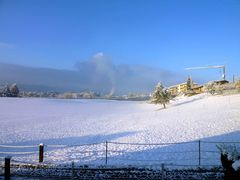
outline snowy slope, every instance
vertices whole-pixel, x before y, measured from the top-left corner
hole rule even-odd
[[[212,96],[203,94],[191,97],[183,97],[173,101],[164,109],[159,105],[148,104],[147,102],[113,101],[105,100],[67,100],[47,99],[25,98],[0,98],[0,144],[11,145],[37,145],[41,143],[48,145],[54,145],[58,144],[71,145],[90,143],[103,143],[98,145],[77,147],[77,146],[66,148],[55,148],[47,147],[47,156],[46,161],[51,162],[69,162],[73,160],[85,163],[102,163],[104,156],[105,141],[128,143],[154,143],[177,142],[188,142],[188,144],[162,146],[143,146],[123,144],[108,144],[109,152],[109,163],[116,164],[135,164],[144,164],[164,162],[172,162],[192,164],[198,164],[197,156],[198,145],[195,141],[200,139],[204,141],[240,141],[240,95],[222,96]],[[15,157],[19,160],[28,160],[34,158],[37,162],[37,153],[36,155]],[[200,147],[203,149],[215,148],[215,144],[209,144],[205,143]],[[206,161],[205,164],[215,164],[220,162],[215,160],[219,157],[216,153],[212,161]],[[160,153],[164,151],[179,152],[166,155]],[[6,148],[0,148],[0,151],[13,151],[12,149]],[[180,155],[180,151],[195,151],[187,153]],[[206,155],[206,159],[213,156],[212,154]],[[186,156],[189,156],[186,161]]]

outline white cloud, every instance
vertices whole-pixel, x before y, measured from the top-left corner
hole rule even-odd
[[[103,52],[99,52],[94,55],[92,56],[95,58],[100,58],[104,57],[104,56]]]

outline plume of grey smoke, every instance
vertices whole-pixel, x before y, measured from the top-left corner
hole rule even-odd
[[[86,77],[88,77],[90,83],[92,87],[102,86],[106,86],[102,89],[108,90],[112,95],[114,92],[114,91],[116,83],[116,68],[109,57],[104,55],[103,53],[98,53],[93,56],[93,57],[86,61],[76,63],[75,67],[78,69],[80,75]]]
[[[96,88],[97,86],[102,87],[104,86],[103,90],[110,92],[111,96],[115,91],[118,93],[135,92],[146,93],[151,92],[157,82],[161,81],[167,86],[179,82],[181,82],[180,78],[182,77],[175,73],[165,70],[158,69],[146,66],[141,65],[131,66],[126,64],[122,65],[114,65],[110,57],[107,56],[102,53],[97,53],[88,60],[86,61],[76,63],[75,67],[79,70],[78,71],[81,76],[88,77],[89,82],[92,87]]]

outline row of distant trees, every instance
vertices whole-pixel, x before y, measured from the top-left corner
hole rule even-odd
[[[20,92],[18,87],[16,83],[10,85],[8,84],[7,84],[3,86],[0,85],[0,97],[36,97],[51,98],[70,99],[88,99],[101,98],[106,99],[125,100],[148,100],[149,98],[149,96],[147,95],[135,93],[131,93],[126,95],[119,96],[111,95],[112,96],[106,95],[102,95],[99,93],[91,91],[75,92],[65,92],[59,93],[61,92],[56,92],[48,91],[50,92],[28,91],[22,91]]]
[[[19,95],[19,89],[16,83],[10,85],[6,85],[0,88],[0,97],[18,97]]]
[[[69,99],[88,99],[97,98],[101,96],[97,93],[93,92],[62,92],[64,93],[56,92],[48,92],[30,91],[21,91],[19,94],[20,97],[33,97],[48,98],[52,98]]]

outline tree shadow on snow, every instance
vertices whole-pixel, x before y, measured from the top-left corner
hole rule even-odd
[[[25,146],[38,145],[41,143],[47,145],[72,145],[81,144],[96,143],[100,143],[113,140],[124,137],[129,136],[131,136],[137,133],[138,132],[131,131],[127,131],[129,132],[122,132],[111,134],[102,134],[92,135],[73,137],[53,138],[49,139],[33,140],[21,142],[12,143],[4,144],[6,145],[21,146]]]
[[[9,146],[14,146],[18,147],[25,146],[35,146],[33,147],[20,148],[2,147],[0,145],[0,157],[5,157],[3,156],[11,155],[14,157],[18,157],[27,156],[25,155],[17,155],[13,154],[13,156],[11,153],[7,154],[1,153],[4,152],[35,152],[35,155],[38,155],[39,145],[40,143],[45,145],[44,146],[45,152],[63,150],[69,154],[70,152],[71,154],[71,150],[65,150],[68,148],[76,148],[85,146],[79,150],[86,150],[90,147],[90,151],[93,147],[88,146],[88,144],[96,144],[96,146],[102,146],[103,146],[103,150],[105,146],[101,145],[101,143],[105,143],[107,141],[112,141],[116,139],[124,137],[131,136],[137,133],[138,132],[130,131],[127,132],[122,132],[111,134],[102,134],[73,137],[55,138],[49,139],[33,140],[22,142],[4,144],[4,145]],[[73,152],[74,153],[78,152],[77,151],[77,150]],[[64,145],[62,146],[57,147],[59,146],[58,145]]]
[[[186,100],[182,102],[173,101],[173,102],[177,102],[170,105],[172,106],[180,106],[181,105],[190,103],[196,101],[203,99],[203,97],[196,97],[192,99],[186,101]]]

